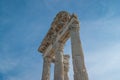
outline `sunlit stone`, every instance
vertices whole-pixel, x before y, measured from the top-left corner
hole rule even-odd
[[[50,63],[54,63],[55,64],[54,75],[54,80],[69,80],[68,76],[69,66],[69,55],[64,55],[63,48],[64,50],[64,45],[69,38],[71,38],[72,58],[73,66],[74,76],[74,80],[88,80],[88,75],[86,71],[84,60],[84,55],[82,49],[82,47],[79,34],[79,28],[80,28],[78,19],[76,15],[74,14],[72,14],[72,15],[65,11],[62,11],[58,13],[54,19],[49,30],[47,34],[43,40],[39,48],[38,47],[38,51],[42,53],[43,55],[44,60],[43,67],[42,80],[50,80]]]

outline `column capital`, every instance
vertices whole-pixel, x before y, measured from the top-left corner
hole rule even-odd
[[[57,53],[59,51],[63,51],[64,47],[64,42],[60,40],[54,45],[53,46],[54,51],[55,49],[55,53]]]
[[[64,43],[62,41],[58,41],[58,47],[57,45],[58,49],[59,50],[63,50],[64,48]]]
[[[51,58],[49,57],[44,57],[44,62],[51,63]]]
[[[73,23],[74,24],[71,24],[69,29],[71,30],[69,31],[79,31],[80,27],[79,28],[79,24],[77,24]]]

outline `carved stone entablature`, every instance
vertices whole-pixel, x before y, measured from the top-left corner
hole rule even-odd
[[[41,44],[39,48],[38,49],[39,52],[43,53],[43,55],[47,53],[48,53],[47,51],[48,51],[51,50],[52,50],[52,48],[57,42],[59,40],[63,41],[65,44],[65,42],[69,37],[69,27],[68,29],[69,26],[77,21],[76,18],[77,20],[77,16],[74,14],[70,15],[69,13],[65,11],[62,11],[58,13],[54,19],[48,32]],[[52,47],[51,47],[51,44],[52,46]],[[46,49],[49,49],[48,50]],[[54,53],[54,50],[53,51]]]
[[[55,18],[54,22],[56,25],[60,25],[58,24],[62,25],[66,24],[69,20],[71,16],[68,12],[64,11],[62,11],[58,13]]]

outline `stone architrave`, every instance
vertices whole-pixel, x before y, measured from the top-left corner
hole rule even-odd
[[[84,60],[84,57],[81,43],[79,34],[79,30],[80,26],[79,28],[79,22],[76,20],[72,25],[71,23],[70,30],[71,41],[72,51],[72,58],[73,62],[74,76],[74,80],[88,80],[88,75],[86,71]]]
[[[42,80],[50,80],[50,71],[51,59],[48,57],[44,57],[43,68],[42,76]]]

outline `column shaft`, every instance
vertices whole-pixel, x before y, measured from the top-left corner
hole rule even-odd
[[[69,80],[68,74],[69,68],[69,60],[70,56],[68,55],[64,55],[64,80]]]
[[[64,70],[63,57],[63,43],[59,42],[59,46],[56,52],[55,57],[55,63],[54,76],[54,80],[64,80]]]
[[[82,47],[79,35],[79,24],[72,24],[70,28],[71,39],[72,53],[73,64],[74,74],[74,80],[88,80],[88,74],[87,74],[84,62],[84,57],[82,49]]]
[[[43,68],[42,76],[42,80],[50,80],[50,59],[48,57],[44,57]]]

